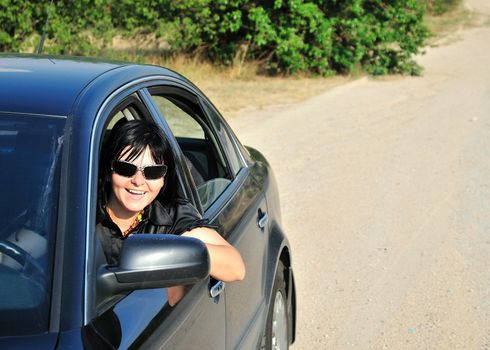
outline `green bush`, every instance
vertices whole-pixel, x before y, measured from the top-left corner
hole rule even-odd
[[[332,39],[333,29],[331,23],[315,3],[307,3],[297,0],[288,1],[275,1],[272,6],[256,5],[249,10],[246,18],[248,26],[244,41],[250,48],[249,52],[252,59],[265,59],[268,70],[274,73],[295,73],[308,71],[324,75],[332,73],[329,58],[332,54]]]
[[[326,75],[336,73],[348,73],[362,68],[373,74],[403,73],[408,74],[418,74],[420,70],[411,58],[423,44],[428,34],[422,22],[425,5],[418,0],[207,0],[155,0],[143,2],[136,0],[58,0],[53,7],[46,1],[45,6],[33,5],[31,1],[11,0],[0,0],[0,48],[4,51],[18,51],[31,36],[40,36],[48,9],[50,13],[50,19],[47,29],[48,37],[45,52],[52,53],[84,55],[97,55],[101,49],[109,45],[111,38],[117,33],[152,33],[167,42],[167,54],[197,54],[217,64],[231,65],[244,60],[258,60],[267,72],[274,74],[292,74],[304,72]]]

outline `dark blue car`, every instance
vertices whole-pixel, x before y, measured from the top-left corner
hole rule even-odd
[[[53,349],[105,348],[214,349],[287,349],[295,337],[295,292],[290,246],[282,228],[276,183],[268,163],[258,151],[242,145],[211,102],[188,80],[169,70],[154,66],[41,56],[0,55],[0,331],[0,348]],[[152,234],[133,235],[125,241],[119,266],[108,266],[95,231],[99,158],[101,148],[109,132],[118,121],[146,118],[158,125],[170,140],[176,158],[180,194],[190,200],[211,223],[218,225],[224,238],[239,250],[245,262],[247,274],[243,281],[225,284],[209,277],[209,257],[205,246],[196,240],[180,236]],[[166,286],[187,285],[186,295],[175,307],[168,306]]]

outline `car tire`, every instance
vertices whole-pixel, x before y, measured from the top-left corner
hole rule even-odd
[[[268,312],[265,333],[265,350],[283,350],[288,349],[289,345],[288,338],[288,314],[286,288],[286,285],[284,277],[284,266],[282,262],[279,262],[278,267],[276,271],[274,283],[271,295],[271,299]]]

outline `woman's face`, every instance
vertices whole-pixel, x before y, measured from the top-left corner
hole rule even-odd
[[[113,210],[116,215],[125,216],[135,215],[142,210],[156,198],[164,184],[164,177],[153,180],[147,180],[139,169],[134,176],[130,178],[122,176],[112,172],[111,179],[112,191],[108,205]],[[148,146],[137,158],[130,161],[133,165],[142,166],[155,165],[156,163],[152,157]],[[123,152],[124,156],[118,160],[125,160],[130,152]]]

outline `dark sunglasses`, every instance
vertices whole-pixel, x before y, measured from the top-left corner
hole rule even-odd
[[[139,169],[141,171],[145,179],[150,180],[155,180],[161,178],[166,174],[167,170],[167,166],[163,164],[143,166],[138,166],[128,162],[120,160],[113,161],[111,170],[121,176],[130,178],[134,176]]]

